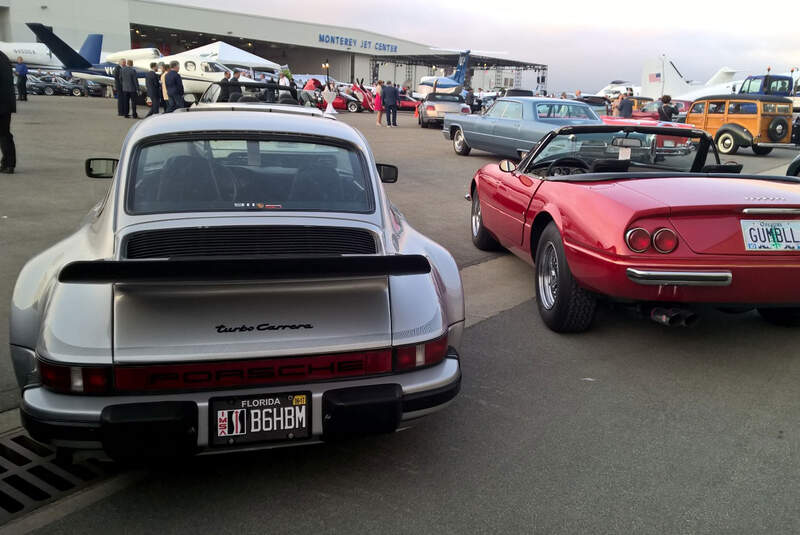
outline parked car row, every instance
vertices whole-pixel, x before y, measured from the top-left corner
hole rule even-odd
[[[72,81],[56,75],[42,75],[40,76],[28,74],[26,86],[29,94],[50,96],[55,95],[86,96],[87,92],[91,96],[104,96],[105,89],[103,85],[92,81],[84,80]]]

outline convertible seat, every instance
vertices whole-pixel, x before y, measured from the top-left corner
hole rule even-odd
[[[212,177],[208,161],[203,157],[181,155],[169,157],[161,171],[161,179],[157,195],[157,200],[170,202],[187,201],[218,201],[220,196],[215,183]]]
[[[629,170],[630,160],[626,159],[624,160],[614,159],[597,159],[592,162],[588,173],[599,173],[622,172],[626,172]]]

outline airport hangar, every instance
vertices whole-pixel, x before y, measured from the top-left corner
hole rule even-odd
[[[433,49],[429,46],[363,30],[238,13],[142,0],[0,0],[0,41],[30,42],[36,39],[24,23],[37,22],[53,27],[55,33],[75,48],[79,48],[88,33],[103,33],[104,39],[103,50],[107,52],[145,47],[157,47],[166,55],[180,52],[216,41],[223,41],[281,65],[288,65],[293,73],[324,74],[323,63],[329,64],[329,75],[341,82],[364,78],[367,84],[379,79],[390,80],[415,88],[422,76],[451,74],[458,61],[458,53]],[[472,55],[467,83],[476,88],[523,86],[532,89],[547,89],[547,65],[486,56]]]

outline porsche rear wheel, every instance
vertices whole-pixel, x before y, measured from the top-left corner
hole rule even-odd
[[[491,234],[484,226],[482,220],[482,212],[478,193],[476,188],[472,195],[472,202],[470,222],[471,234],[472,242],[478,249],[487,251],[499,249],[499,244]]]
[[[717,137],[716,143],[718,152],[722,154],[728,155],[732,155],[737,152],[739,147],[733,135],[729,132],[724,132]]]
[[[468,145],[464,137],[462,130],[459,127],[455,132],[453,136],[453,146],[456,153],[460,155],[465,156],[469,155],[471,149]]]
[[[580,287],[572,275],[566,260],[562,239],[555,223],[550,222],[540,237],[536,250],[535,261],[536,276],[535,280],[537,303],[542,320],[554,332],[582,332],[590,327],[595,315],[596,307],[596,299],[592,294]]]
[[[786,308],[758,308],[759,313],[767,322],[782,326],[793,327],[800,326],[800,308],[794,307],[788,307]]]

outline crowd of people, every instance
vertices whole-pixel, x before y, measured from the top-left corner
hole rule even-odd
[[[152,103],[148,116],[160,113],[169,113],[181,108],[185,108],[183,81],[179,73],[179,61],[172,61],[168,64],[154,62],[150,63],[150,69],[145,76],[145,82],[146,92]],[[118,116],[129,118],[138,118],[137,107],[137,100],[140,92],[137,73],[132,60],[120,59],[119,64],[114,68],[113,73],[115,88],[117,95],[117,110]]]

